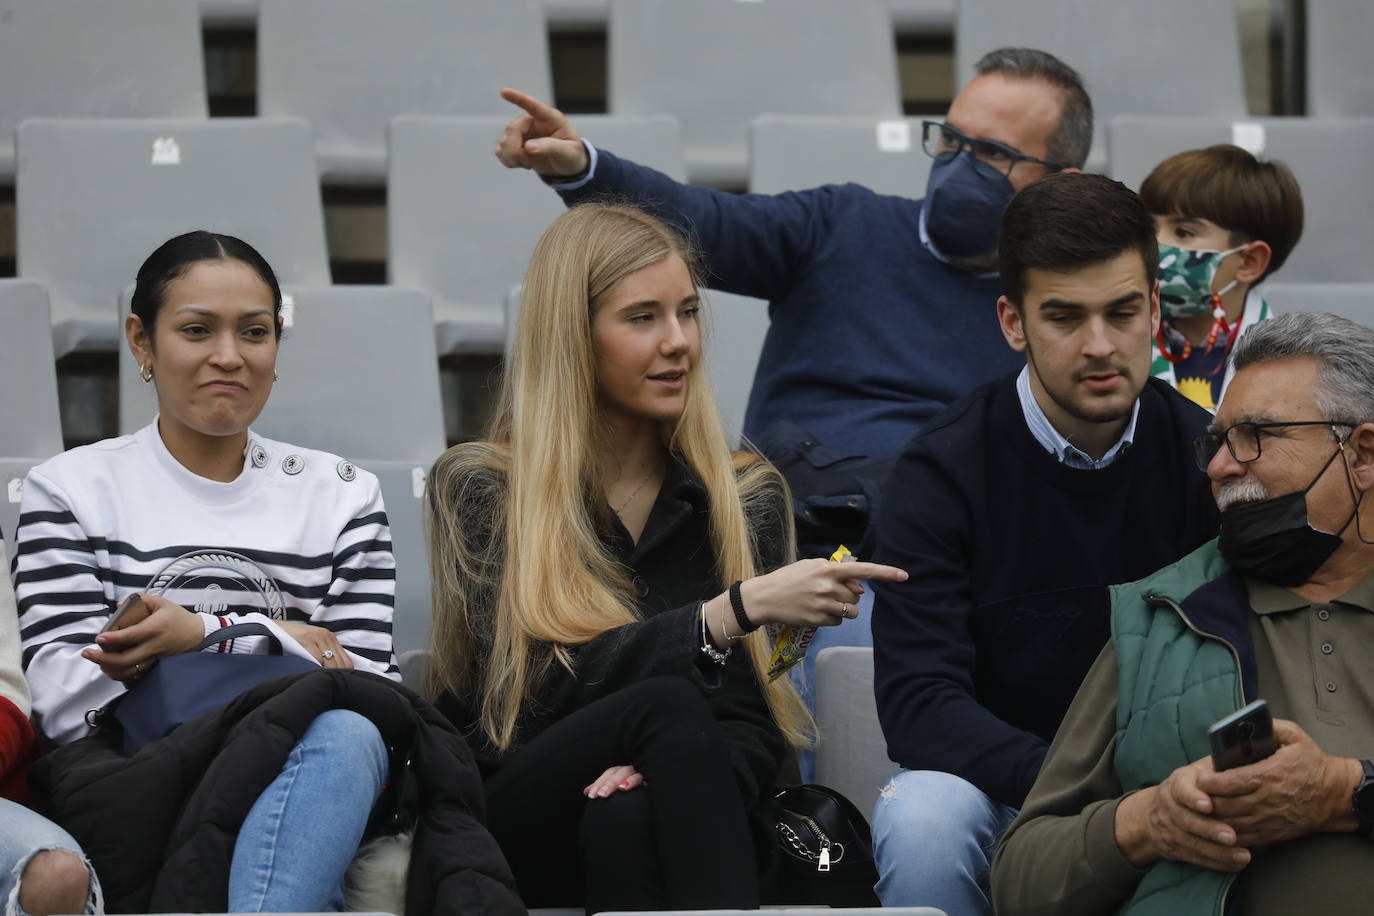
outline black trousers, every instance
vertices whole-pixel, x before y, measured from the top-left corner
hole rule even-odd
[[[647,680],[594,702],[561,720],[508,757],[487,783],[488,824],[512,867],[521,895],[528,907],[583,905],[589,912],[616,910],[756,908],[759,901],[758,878],[746,812],[729,760],[728,752],[704,696],[684,678],[663,676]],[[611,766],[631,764],[645,777],[645,785],[601,799],[589,800],[581,791]]]

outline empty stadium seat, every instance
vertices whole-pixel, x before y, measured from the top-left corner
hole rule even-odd
[[[1374,283],[1291,283],[1274,281],[1264,283],[1258,290],[1276,312],[1313,311],[1334,313],[1374,329]],[[1276,276],[1283,277],[1287,269]]]
[[[921,118],[824,117],[816,116],[766,115],[753,119],[750,128],[750,156],[749,189],[760,194],[817,187],[824,184],[855,182],[880,193],[922,198],[932,159],[923,151]],[[938,121],[944,116],[931,116]]]
[[[986,52],[1005,46],[1038,48],[1052,53],[1079,72],[1092,99],[1095,116],[1094,143],[1087,170],[1103,171],[1106,163],[1105,130],[1113,115],[1168,115],[1237,118],[1247,115],[1235,9],[1231,0],[1055,0],[1014,4],[1003,0],[960,0],[955,25],[956,84],[962,86],[975,75],[975,62]]]
[[[749,396],[769,322],[768,303],[754,298],[712,290],[705,294],[709,312],[706,324],[706,364],[728,441],[733,447],[739,443]]]
[[[202,22],[206,25],[214,27],[250,27],[255,26],[258,8],[258,0],[199,0]]]
[[[270,438],[339,454],[378,476],[390,523],[397,566],[396,608],[393,635],[398,652],[423,646],[430,620],[430,597],[421,498],[427,471],[445,447],[430,297],[417,291],[387,287],[335,286],[284,288],[284,313],[291,316],[281,344],[277,366],[280,378],[253,430]],[[156,389],[137,380],[137,366],[126,346],[120,356],[120,431],[129,433],[150,422],[156,410]]]
[[[866,816],[871,816],[882,788],[898,766],[888,759],[886,742],[878,719],[873,685],[874,665],[872,648],[842,647],[825,648],[816,658],[816,720],[820,735],[815,754],[816,782],[836,789],[853,801]]]
[[[21,124],[18,133],[19,166],[16,178],[18,276],[42,282],[51,295],[55,348],[59,357],[76,350],[111,351],[123,339],[116,316],[119,296],[147,255],[168,238],[198,228],[240,236],[264,254],[283,284],[325,285],[330,281],[320,196],[309,127],[300,120],[218,119],[205,121],[33,119]]]
[[[1155,118],[1123,117],[1113,120],[1110,134],[1111,174],[1134,189],[1161,160],[1180,151],[1233,142],[1267,158],[1281,160],[1291,167],[1302,189],[1305,213],[1303,237],[1274,279],[1283,282],[1337,283],[1374,281],[1374,264],[1368,256],[1374,249],[1374,187],[1369,180],[1371,153],[1374,148],[1374,118],[1346,119],[1264,118],[1236,121],[1202,118]]]
[[[389,281],[396,284],[433,293],[439,353],[501,353],[504,341],[504,298],[512,286],[520,283],[537,239],[563,208],[557,194],[529,170],[506,170],[495,159],[492,151],[508,117],[444,117],[402,116],[394,120],[390,130],[388,194]],[[579,129],[594,143],[682,179],[683,173],[679,127],[668,117],[634,118],[588,116],[577,119]]]
[[[23,119],[34,117],[135,117],[206,118],[207,104],[198,10],[192,0],[32,0],[5,0],[0,3],[0,176],[7,179],[15,173],[14,130]]]
[[[52,349],[51,323],[47,293],[40,284],[22,280],[0,280],[0,393],[0,499],[0,536],[12,542],[17,521],[23,478],[31,467],[62,451],[63,444],[59,417],[55,362]]]
[[[1345,116],[1374,116],[1374,70],[1369,63],[1370,40],[1374,33],[1374,5],[1367,0],[1307,0],[1305,7],[1307,114],[1326,117]]]
[[[392,117],[404,114],[460,115],[505,115],[512,109],[497,93],[504,86],[516,86],[542,98],[551,98],[551,80],[543,14],[536,0],[503,0],[499,3],[456,3],[449,0],[262,0],[258,20],[258,75],[259,113],[266,116],[299,116],[314,124],[322,177],[329,182],[381,182],[386,173],[386,129]]]
[[[733,0],[612,0],[609,33],[608,96],[612,114],[672,114],[683,121],[688,174],[693,182],[742,188],[747,178],[747,136],[749,119],[760,114],[850,114],[897,118],[901,113],[892,22],[886,0],[772,0],[762,3]]]

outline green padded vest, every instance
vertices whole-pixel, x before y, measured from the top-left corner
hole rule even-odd
[[[1119,671],[1115,763],[1120,782],[1127,792],[1162,782],[1173,770],[1209,754],[1207,730],[1212,723],[1243,705],[1240,665],[1234,649],[1220,639],[1194,630],[1181,606],[1193,591],[1228,572],[1214,539],[1172,565],[1134,583],[1112,587],[1112,635]],[[1132,916],[1220,916],[1232,876],[1192,865],[1162,859],[1150,868],[1120,913]]]

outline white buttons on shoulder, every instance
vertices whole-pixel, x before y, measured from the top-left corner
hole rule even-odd
[[[283,471],[289,475],[294,475],[298,474],[304,469],[305,463],[303,459],[298,455],[293,454],[288,456],[283,460],[282,467]]]
[[[261,468],[265,466],[267,462],[267,454],[265,448],[260,444],[254,443],[250,450],[250,459],[254,468]]]
[[[350,482],[354,480],[356,476],[356,469],[353,463],[346,459],[343,459],[337,464],[336,469],[340,478],[346,482]]]

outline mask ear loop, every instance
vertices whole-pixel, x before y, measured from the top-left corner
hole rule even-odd
[[[1359,514],[1359,510],[1364,495],[1356,491],[1348,464],[1344,459],[1345,447],[1345,441],[1337,437],[1338,446],[1342,456],[1342,463],[1354,506],[1351,518],[1355,521],[1357,536],[1361,542],[1367,545],[1374,546],[1374,542],[1366,538],[1363,534]],[[1342,530],[1349,525],[1350,520],[1348,520]],[[1353,429],[1347,439],[1353,436]],[[1333,425],[1332,429],[1334,434],[1336,428]]]
[[[1226,358],[1235,342],[1235,333],[1239,328],[1240,318],[1233,324],[1226,320],[1225,309],[1221,298],[1240,282],[1234,279],[1220,291],[1211,293],[1210,299],[1214,321],[1204,344],[1204,354],[1210,354],[1221,334],[1225,334],[1227,339],[1225,351],[1222,361],[1209,373],[1214,375],[1219,373],[1226,365]],[[1244,250],[1249,243],[1221,252],[1217,260]]]

